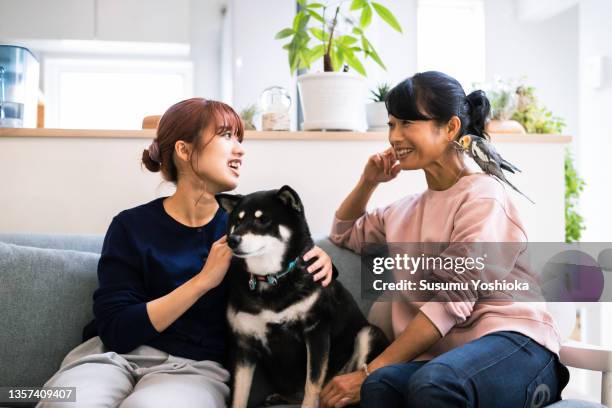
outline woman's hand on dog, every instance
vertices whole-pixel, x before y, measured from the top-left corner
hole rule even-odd
[[[344,407],[348,405],[355,404],[360,401],[360,393],[361,387],[366,378],[364,371],[357,371],[350,373],[336,376],[324,386],[320,394],[320,408],[335,408]]]
[[[310,274],[315,273],[313,277],[314,281],[318,281],[323,279],[321,283],[324,288],[331,283],[333,276],[333,268],[331,259],[327,253],[317,246],[315,246],[303,256],[304,261],[308,261],[313,258],[319,258],[306,269]]]
[[[364,181],[374,184],[390,181],[396,177],[402,169],[397,159],[394,149],[391,147],[382,152],[371,156],[370,155],[363,172],[363,177]]]
[[[227,243],[227,235],[224,235],[218,240],[214,242],[207,258],[204,266],[199,274],[202,278],[207,289],[211,289],[219,285],[222,281],[229,267],[232,257],[232,253]]]

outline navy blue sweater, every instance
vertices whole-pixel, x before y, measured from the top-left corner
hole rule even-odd
[[[94,321],[84,329],[84,339],[99,335],[107,349],[120,353],[126,353],[141,345],[148,345],[173,355],[196,360],[213,360],[221,363],[225,362],[227,328],[225,314],[227,303],[227,280],[208,292],[163,332],[157,332],[150,321],[146,308],[146,303],[169,293],[201,271],[213,242],[226,233],[227,214],[220,208],[209,223],[201,227],[188,227],[171,218],[163,207],[163,197],[143,205],[123,211],[114,217],[106,234],[98,267],[99,288],[94,292]]]

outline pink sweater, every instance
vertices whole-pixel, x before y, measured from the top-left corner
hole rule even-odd
[[[429,189],[421,193],[408,196],[389,205],[366,213],[356,220],[348,221],[335,218],[330,238],[335,243],[359,253],[363,243],[439,242],[443,243],[488,242],[527,242],[527,236],[517,210],[500,181],[483,173],[475,173],[461,178],[447,190],[439,191]],[[558,328],[542,302],[512,302],[488,301],[479,297],[476,302],[465,301],[441,302],[437,301],[419,302],[404,300],[375,303],[373,323],[383,326],[390,324],[393,336],[397,337],[417,314],[419,310],[425,314],[441,333],[442,338],[427,351],[414,360],[428,360],[445,352],[492,332],[508,330],[523,333],[558,355],[560,345],[560,338]],[[534,278],[526,258],[517,254],[509,263],[512,273],[525,279]]]

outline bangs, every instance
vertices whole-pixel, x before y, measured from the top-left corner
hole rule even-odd
[[[238,114],[228,105],[222,102],[214,101],[208,101],[210,112],[213,119],[212,124],[215,129],[215,134],[218,135],[228,131],[233,135],[236,135],[239,141],[242,142],[244,135],[244,126],[242,121]]]
[[[385,103],[388,113],[401,120],[415,121],[420,120],[428,120],[435,119],[419,109],[419,105],[423,106],[424,95],[419,95],[413,83],[413,78],[408,78],[397,85],[389,92],[385,100]]]

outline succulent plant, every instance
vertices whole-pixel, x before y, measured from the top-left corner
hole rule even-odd
[[[370,91],[372,95],[373,96],[369,98],[375,102],[384,102],[391,88],[391,86],[387,83],[381,83],[377,85],[376,89]]]

